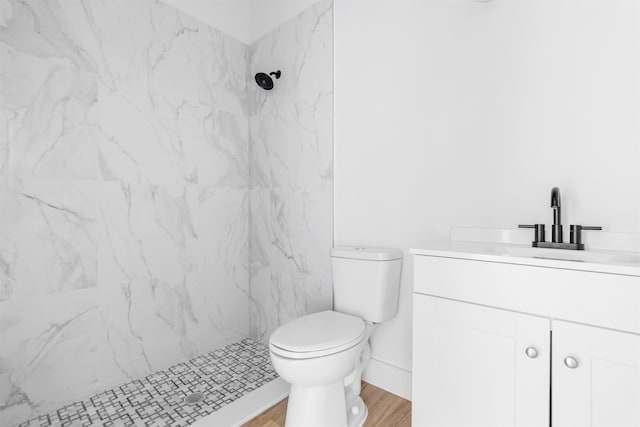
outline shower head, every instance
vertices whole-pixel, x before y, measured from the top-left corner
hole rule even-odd
[[[277,70],[268,74],[264,73],[257,73],[255,76],[255,81],[262,89],[269,90],[273,89],[274,83],[270,76],[273,75],[277,79],[279,79],[281,75],[281,71]]]

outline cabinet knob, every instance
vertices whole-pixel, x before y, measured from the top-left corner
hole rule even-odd
[[[527,348],[526,348],[525,352],[528,357],[533,359],[538,357],[538,352],[536,348],[534,347],[529,347]]]
[[[571,369],[574,369],[578,367],[579,365],[578,361],[573,357],[569,356],[564,358],[564,362],[565,366]]]

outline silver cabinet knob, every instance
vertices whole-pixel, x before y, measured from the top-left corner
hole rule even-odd
[[[538,352],[536,348],[534,347],[529,347],[527,348],[526,348],[525,352],[528,357],[533,359],[538,357]]]
[[[571,369],[574,369],[578,367],[579,365],[578,361],[573,357],[569,356],[564,358],[564,362],[565,366]]]

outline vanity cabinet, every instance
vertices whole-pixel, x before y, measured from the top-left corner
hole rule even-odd
[[[416,294],[414,298],[414,358],[413,375],[414,381],[412,422],[414,426],[497,426],[518,425],[544,426],[549,424],[550,380],[549,376],[550,346],[549,334],[550,324],[549,319]]]
[[[640,426],[640,335],[608,330],[603,328],[588,326],[561,321],[553,321],[552,389],[553,408],[552,417],[554,427],[586,426],[601,427],[623,427]]]
[[[552,426],[640,427],[640,276],[605,274],[575,269],[493,262],[423,255],[414,257],[413,394],[413,425],[419,427],[439,426]]]

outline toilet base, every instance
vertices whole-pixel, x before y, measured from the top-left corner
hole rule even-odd
[[[366,405],[362,399],[359,396],[352,404],[350,408],[347,408],[348,427],[361,427],[364,423],[368,415],[368,409]]]
[[[291,385],[285,423],[285,427],[324,427],[328,426],[337,427],[352,427],[348,424],[345,394],[343,380],[333,384],[314,387],[308,387],[296,385]]]

